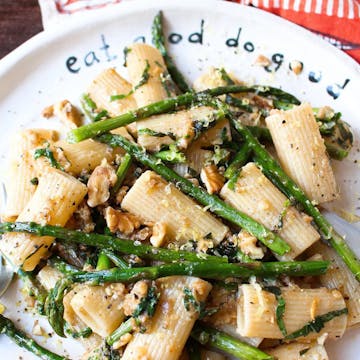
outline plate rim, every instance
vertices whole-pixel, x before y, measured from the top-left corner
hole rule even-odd
[[[167,0],[153,0],[150,5],[148,0],[137,0],[133,1],[121,2],[115,6],[111,6],[91,12],[71,15],[62,23],[56,24],[42,31],[26,41],[8,54],[0,60],[0,78],[4,76],[22,60],[45,45],[54,41],[58,41],[65,38],[68,34],[89,25],[95,20],[99,20],[99,14],[103,15],[102,20],[106,19],[111,20],[119,16],[130,15],[139,11],[157,9],[165,10],[174,8],[189,9],[199,8],[208,10],[210,4],[210,11],[219,10],[234,12],[247,12],[251,15],[262,17],[269,21],[273,21],[279,25],[285,26],[292,30],[300,33],[299,36],[303,36],[319,46],[321,50],[332,54],[339,58],[352,72],[360,83],[360,64],[355,61],[352,57],[320,37],[306,28],[292,22],[265,10],[233,2],[220,0],[197,0],[195,4],[192,0],[173,0],[170,2]],[[64,23],[66,27],[64,32]]]

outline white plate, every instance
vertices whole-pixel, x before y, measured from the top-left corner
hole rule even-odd
[[[82,14],[66,25],[38,35],[0,61],[0,122],[1,126],[0,141],[0,165],[3,175],[10,135],[22,127],[39,126],[53,127],[52,120],[41,120],[41,109],[55,101],[66,98],[76,103],[89,82],[102,68],[116,66],[119,71],[126,74],[122,65],[124,47],[143,37],[150,43],[150,28],[153,17],[161,8],[164,12],[167,32],[175,44],[170,44],[170,50],[180,68],[190,81],[210,65],[226,67],[243,80],[280,87],[315,105],[329,105],[342,112],[344,117],[353,127],[356,141],[351,155],[343,162],[335,164],[337,178],[344,199],[335,203],[335,208],[353,212],[360,216],[360,173],[359,164],[354,163],[360,156],[359,144],[360,124],[359,120],[360,68],[357,63],[341,52],[309,32],[280,18],[256,9],[220,1],[134,1],[86,15]],[[332,359],[354,360],[359,358],[360,345],[360,331],[353,330],[337,343],[327,345]],[[32,324],[31,318],[16,301],[15,286],[1,300],[7,307],[6,315],[31,334]],[[45,346],[59,353],[66,349],[75,360],[82,350],[70,340],[59,340],[55,335],[52,339],[36,338]],[[32,355],[19,349],[5,337],[0,336],[1,359],[34,359]],[[282,61],[277,71],[269,72],[253,64],[259,54]],[[303,72],[297,76],[288,69],[291,60],[300,60],[304,65]],[[69,71],[65,64],[75,62],[69,67],[77,73]],[[327,92],[333,88],[333,97]],[[270,68],[275,69],[276,63]]]

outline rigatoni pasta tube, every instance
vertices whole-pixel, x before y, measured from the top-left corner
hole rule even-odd
[[[110,115],[114,117],[137,108],[137,104],[132,94],[129,93],[132,91],[132,85],[118,74],[114,68],[108,68],[110,69],[103,70],[92,82],[88,88],[88,93],[90,97],[95,103],[99,110],[104,109],[108,111]],[[111,97],[118,95],[127,95],[120,99],[111,99]]]
[[[5,180],[7,197],[6,205],[4,211],[1,215],[2,221],[15,221],[30,199],[36,189],[36,185],[30,181],[34,179],[39,175],[35,165],[35,161],[32,150],[49,140],[56,140],[57,136],[57,132],[52,130],[40,129],[29,129],[17,133],[12,140],[10,148],[10,161],[9,168],[6,173],[7,175]]]
[[[97,334],[103,337],[110,335],[122,322],[124,318],[124,312],[122,308],[122,303],[124,299],[124,285],[119,283],[120,284],[115,284],[96,286],[83,285],[77,289],[75,295],[70,299],[70,304],[74,312],[81,320]]]
[[[233,189],[231,189],[231,181],[225,184],[219,195],[228,203],[234,207],[250,216],[268,228],[279,233],[279,234],[291,247],[291,251],[282,257],[276,256],[280,259],[285,260],[294,259],[305,250],[318,240],[320,236],[310,223],[311,218],[298,212],[294,207],[290,205],[287,199],[263,174],[254,163],[247,163],[241,170]]]
[[[321,285],[331,289],[339,289],[343,296],[346,302],[348,310],[348,327],[354,326],[360,323],[360,285],[351,272],[344,263],[338,254],[330,247],[324,244],[319,241],[310,248],[307,254],[311,255],[320,254],[322,259],[330,261],[331,264],[327,272],[323,275],[319,276],[319,278]]]
[[[266,353],[273,356],[278,360],[329,360],[326,350],[324,346],[315,342],[315,343],[308,344],[295,342],[295,343],[286,344],[278,346],[272,349],[265,349]]]
[[[258,347],[263,339],[258,337],[242,337],[237,331],[237,306],[236,291],[228,290],[218,286],[214,286],[208,297],[207,306],[210,309],[218,309],[214,314],[204,317],[203,321],[211,327],[221,331],[253,346]]]
[[[200,106],[185,110],[184,110],[169,114],[165,114],[151,117],[145,120],[139,121],[137,123],[138,139],[138,144],[150,151],[159,151],[162,145],[167,145],[177,141],[178,146],[185,149],[194,138],[195,134],[194,126],[196,121],[202,121],[205,123],[207,118],[210,123],[213,119],[214,110],[208,107]],[[148,129],[159,134],[161,136],[152,136],[151,134],[141,133]],[[167,136],[162,136],[166,134],[170,134]]]
[[[66,171],[70,173],[75,176],[79,175],[83,172],[90,172],[95,169],[95,167],[99,165],[104,158],[110,163],[113,161],[116,155],[117,151],[111,148],[105,144],[102,144],[91,139],[86,140],[75,144],[70,144],[65,141],[58,141],[53,145],[62,149],[65,157],[69,163],[68,167],[66,167]]]
[[[141,107],[164,99],[175,95],[174,91],[166,85],[167,76],[167,69],[161,54],[156,48],[146,44],[134,43],[136,44],[131,45],[127,54],[127,66],[128,72],[133,88],[135,89],[134,94],[138,107]]]
[[[180,356],[193,326],[199,315],[197,311],[191,306],[187,308],[185,298],[185,289],[192,292],[194,299],[198,302],[204,302],[211,288],[211,284],[199,278],[184,276],[171,276],[156,280],[156,284],[160,291],[160,296],[154,316],[149,320],[149,324],[145,333],[136,333],[133,339],[126,347],[122,360],[132,360],[145,358],[148,360],[177,360]]]
[[[198,241],[207,238],[211,239],[215,245],[222,241],[228,231],[228,227],[224,225],[207,211],[205,211],[191,199],[180,191],[174,185],[163,180],[159,175],[152,171],[146,171],[137,180],[133,186],[125,196],[122,202],[122,208],[131,213],[146,221],[153,222],[161,222],[166,225],[167,235],[171,242],[178,244],[184,243],[190,240]]]
[[[333,200],[337,198],[339,193],[336,184],[334,175],[326,149],[310,104],[306,103],[286,111],[277,110],[272,112],[272,114],[266,118],[266,123],[269,129],[279,158],[282,166],[287,174],[302,188],[311,200],[321,203]]]
[[[33,196],[19,216],[17,221],[31,221],[53,225],[64,226],[85,196],[87,192],[86,186],[75,178],[63,172],[50,167],[48,172],[39,178],[39,184]],[[0,242],[0,249],[10,260],[16,266],[22,266],[24,271],[31,271],[47,253],[49,247],[55,238],[47,236],[42,237],[21,233],[9,233],[4,234]]]
[[[239,291],[237,315],[237,324],[240,335],[250,337],[257,336],[274,339],[283,339],[284,337],[277,322],[276,312],[278,301],[273,293],[264,290],[257,284],[248,284],[239,286]],[[285,303],[285,311],[283,315],[283,321],[288,335],[302,328],[318,316],[326,314],[330,312],[346,308],[345,302],[341,294],[338,290],[330,290],[326,288],[312,289],[303,289],[295,287],[280,288],[282,297]],[[344,333],[347,323],[347,315],[345,314],[339,316],[335,316],[332,320],[323,323],[324,327],[318,332],[311,332],[305,337],[299,337],[297,341],[310,341],[320,336],[325,333],[328,333],[329,338],[334,339],[340,338]]]

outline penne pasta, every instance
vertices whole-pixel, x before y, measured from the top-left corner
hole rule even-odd
[[[254,163],[247,163],[241,170],[233,189],[230,181],[225,184],[219,195],[228,203],[234,207],[250,216],[264,225],[268,228],[278,233],[291,247],[291,251],[282,257],[276,256],[280,259],[294,259],[303,252],[320,238],[320,236],[310,223],[311,218],[300,213],[291,205],[287,199],[262,173]]]
[[[138,179],[133,186],[125,196],[122,202],[122,208],[127,211],[137,216],[145,221],[154,222],[161,222],[166,225],[167,235],[170,241],[180,245],[190,240],[200,241],[207,237],[216,245],[223,239],[228,231],[228,227],[224,225],[206,211],[205,211],[191,199],[180,191],[173,185],[168,183],[155,173],[151,171],[145,171]]]
[[[307,102],[290,110],[284,111],[277,110],[266,118],[266,123],[269,129],[279,158],[282,166],[289,176],[303,189],[310,199],[315,201],[319,204],[336,199],[339,194],[334,175],[318,125],[313,114],[313,110]]]
[[[49,167],[49,171],[39,178],[39,184],[33,196],[17,219],[17,221],[31,221],[53,225],[64,226],[85,196],[87,192],[86,186],[73,177],[65,173]],[[0,242],[0,249],[16,267],[21,266],[26,271],[31,271],[48,252],[49,247],[55,239],[48,236],[41,237],[24,233],[6,233]]]
[[[284,339],[285,337],[278,324],[277,311],[278,301],[273,293],[264,290],[257,284],[244,284],[239,287],[239,292],[237,314],[237,319],[238,331],[240,335],[249,337],[258,336],[274,339]],[[335,311],[343,310],[346,306],[345,302],[340,292],[336,290],[330,290],[326,288],[312,289],[301,289],[297,287],[280,288],[282,298],[285,303],[285,309],[282,317],[285,329],[288,335],[289,335],[301,329],[319,316]],[[326,332],[331,339],[338,339],[343,335],[347,325],[347,315],[343,314],[334,317],[329,321],[322,323],[323,327],[319,327],[317,333],[313,327],[307,336],[301,336],[297,337],[297,341],[308,342],[320,336]]]
[[[150,320],[150,323],[145,333],[136,333],[131,341],[127,346],[123,355],[122,360],[132,360],[144,358],[148,360],[177,360],[181,355],[184,345],[199,314],[192,306],[187,308],[185,298],[185,288],[192,293],[197,302],[204,302],[211,288],[211,284],[198,278],[186,276],[171,276],[156,280],[156,284],[160,290],[160,297],[155,314]]]

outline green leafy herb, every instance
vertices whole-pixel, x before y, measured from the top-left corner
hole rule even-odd
[[[110,117],[108,112],[107,110],[103,110],[101,111],[95,116],[93,121],[96,122],[101,120],[106,119]]]
[[[56,159],[55,159],[53,151],[50,150],[50,145],[48,142],[45,148],[36,149],[34,153],[34,157],[35,159],[39,159],[41,157],[46,157],[49,161],[51,166],[57,169],[64,171],[64,169]]]
[[[273,231],[278,231],[283,228],[283,222],[284,218],[286,215],[288,209],[291,205],[291,201],[288,199],[286,199],[283,205],[283,208],[280,214],[278,219],[278,223]]]
[[[328,312],[328,313],[315,317],[315,319],[308,323],[302,328],[290,334],[285,337],[286,340],[290,340],[295,339],[299,337],[306,336],[310,333],[313,332],[319,333],[324,327],[326,322],[330,321],[334,318],[348,313],[347,307],[342,309]]]
[[[158,132],[148,128],[142,128],[138,130],[138,134],[141,135],[147,135],[157,137],[163,137],[168,136],[173,140],[177,139],[176,138],[176,135],[170,132],[166,133]]]
[[[148,291],[147,296],[143,297],[135,310],[132,315],[134,318],[138,318],[141,315],[145,313],[149,316],[151,317],[154,315],[159,298],[160,294],[157,292],[156,287],[152,286],[151,286]]]
[[[226,163],[229,158],[230,154],[230,152],[226,149],[222,148],[218,145],[215,145],[214,148],[214,154],[211,158],[215,165],[224,164]]]
[[[124,57],[124,61],[123,66],[126,67],[127,67],[127,56],[131,51],[133,49],[126,47],[124,47],[123,52]]]
[[[303,349],[299,352],[300,356],[304,355],[306,353],[310,350],[310,348],[307,348]]]
[[[184,300],[183,298],[185,310],[189,311],[194,310],[194,311],[199,313],[199,319],[201,319],[207,316],[211,316],[212,315],[218,311],[219,310],[215,308],[211,309],[206,309],[206,307],[205,302],[200,302],[196,300],[191,289],[190,289],[186,287],[184,289]]]
[[[283,336],[287,336],[287,332],[283,318],[285,312],[285,308],[286,304],[284,298],[282,297],[281,290],[279,287],[273,286],[268,286],[264,287],[264,289],[269,292],[273,293],[276,297],[278,303],[276,309],[276,316],[277,324]]]
[[[277,298],[277,300],[278,302],[276,310],[276,318],[278,326],[283,336],[287,336],[287,332],[283,318],[285,311],[285,306],[286,304],[284,298],[281,296]]]
[[[235,83],[228,74],[224,68],[221,68],[217,70],[219,71],[221,75],[221,79],[226,82],[226,85],[234,85]]]
[[[162,85],[166,92],[167,96],[167,97],[171,97],[178,92],[174,83],[169,73],[167,72],[165,73],[161,73],[160,76],[160,80]],[[161,64],[156,63],[161,67]]]
[[[150,69],[150,65],[148,60],[146,60],[146,64],[140,79],[139,83],[136,86],[135,84],[134,90],[136,90],[142,86],[142,85],[146,84],[150,77],[149,71]]]
[[[86,112],[92,112],[96,110],[97,106],[95,102],[90,98],[89,94],[83,94],[82,99],[82,104],[85,111]]]
[[[138,84],[136,84],[132,90],[126,94],[121,94],[111,95],[110,98],[111,103],[112,101],[121,100],[133,94],[135,90],[136,90],[142,86],[142,85],[146,84],[150,77],[149,71],[150,69],[150,65],[148,60],[146,60],[146,65],[141,76],[141,78]]]
[[[35,177],[30,180],[30,181],[32,185],[38,185],[39,181],[40,180],[36,177]]]

